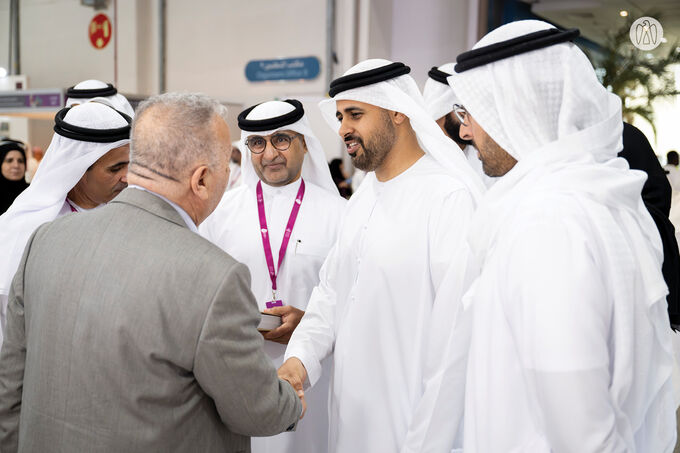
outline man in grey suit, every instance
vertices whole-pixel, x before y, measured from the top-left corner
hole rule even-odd
[[[194,232],[197,226],[215,209],[226,187],[231,144],[224,106],[202,95],[169,94],[153,97],[140,106],[133,126],[128,187],[107,206],[77,215],[69,215],[40,227],[30,239],[11,288],[5,339],[0,356],[0,451],[149,452],[183,451],[210,452],[250,452],[250,436],[268,436],[294,428],[304,404],[289,384],[277,378],[275,369],[263,351],[263,339],[256,329],[259,315],[247,268]]]

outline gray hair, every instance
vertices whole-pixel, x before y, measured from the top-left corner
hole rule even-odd
[[[190,93],[166,93],[149,98],[139,105],[132,126],[130,148],[130,165],[142,167],[158,175],[174,180],[179,180],[198,164],[206,164],[211,167],[216,167],[218,160],[216,138],[214,132],[213,119],[216,115],[227,122],[227,108],[214,99],[202,94]]]

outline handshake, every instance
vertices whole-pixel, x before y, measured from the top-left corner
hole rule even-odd
[[[288,382],[295,390],[301,401],[303,408],[300,418],[301,420],[304,416],[306,411],[306,403],[304,395],[303,385],[307,377],[307,373],[305,367],[299,359],[295,357],[292,357],[286,360],[278,370],[278,377]]]

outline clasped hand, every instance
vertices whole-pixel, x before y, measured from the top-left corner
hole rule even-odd
[[[305,368],[301,361],[295,357],[291,357],[282,364],[277,373],[280,378],[289,382],[297,393],[303,405],[303,410],[300,419],[304,417],[306,410],[306,402],[304,396],[303,384],[307,378],[307,373]]]
[[[300,322],[305,312],[289,305],[279,306],[264,310],[264,313],[282,316],[282,325],[268,332],[263,333],[263,337],[267,340],[273,341],[282,344],[288,344],[292,334],[295,329]]]

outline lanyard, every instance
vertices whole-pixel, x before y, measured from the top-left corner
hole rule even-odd
[[[260,228],[267,266],[272,284],[273,300],[276,301],[277,278],[277,274],[282,264],[290,237],[304,196],[305,188],[304,180],[302,180],[291,211],[279,251],[278,268],[275,269],[269,238],[266,220],[261,182],[259,180],[256,188]]]
[[[70,208],[71,212],[78,212],[71,202],[70,202],[67,197],[66,201]]]

